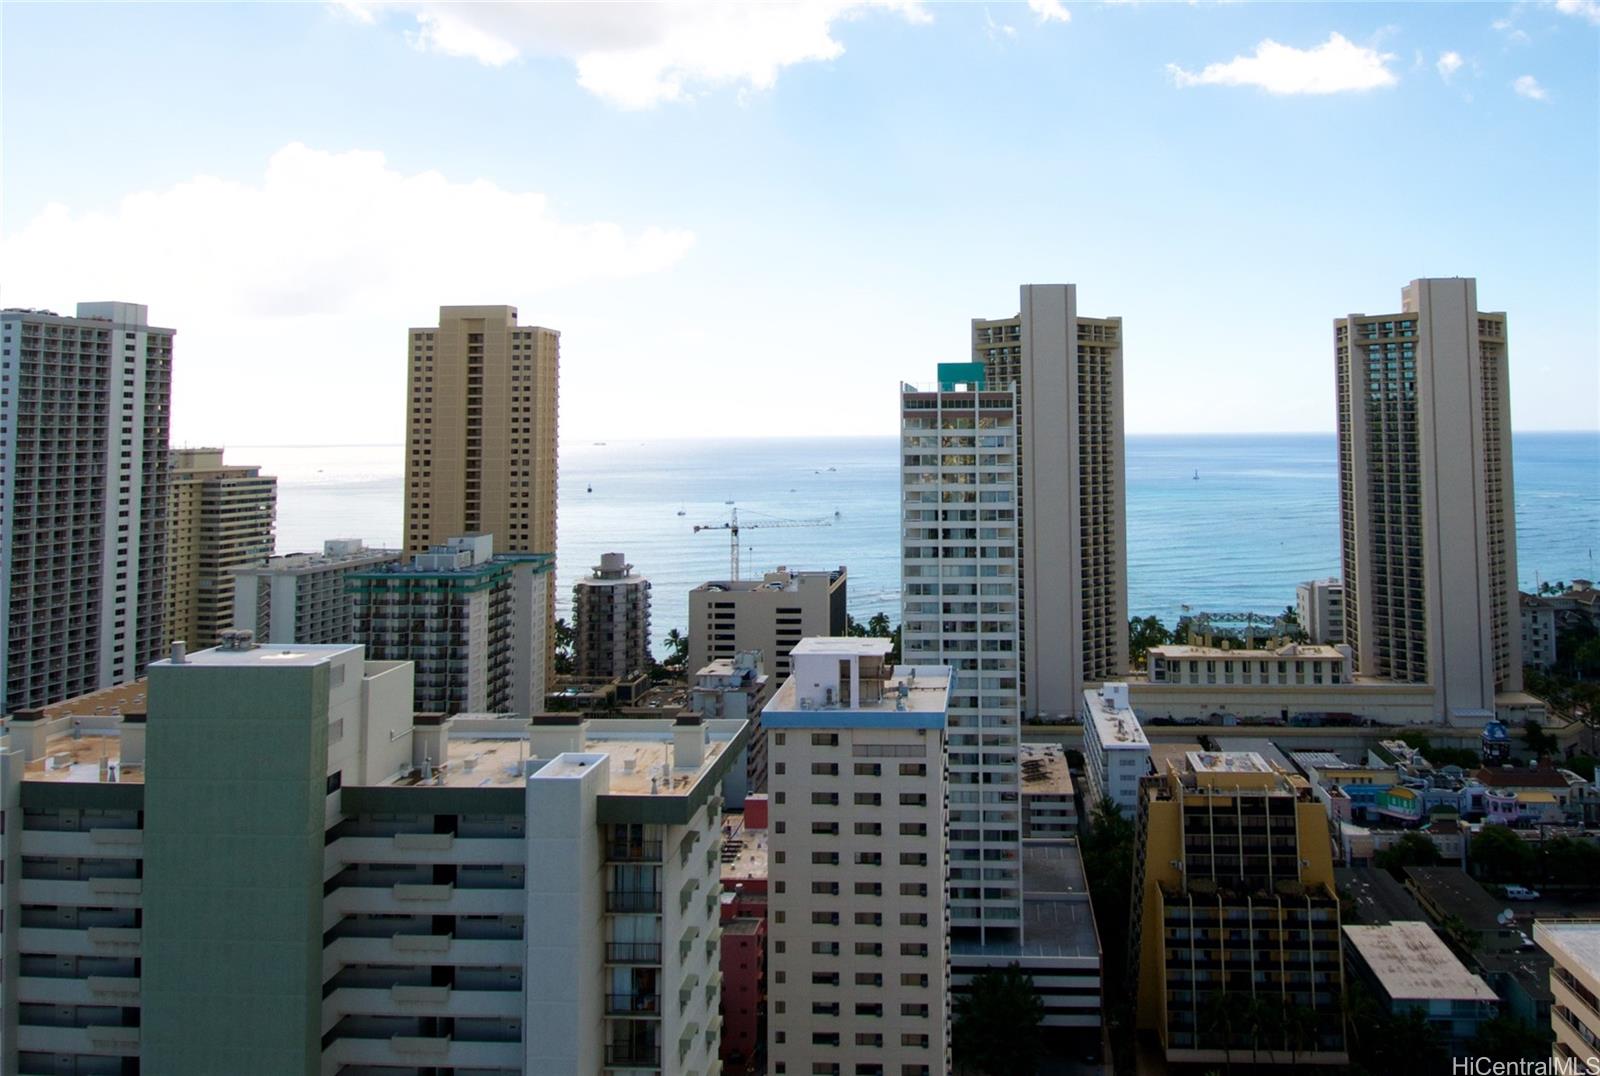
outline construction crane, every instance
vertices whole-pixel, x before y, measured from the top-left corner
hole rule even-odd
[[[730,520],[721,523],[697,525],[693,526],[693,533],[712,530],[727,530],[730,534],[730,580],[737,581],[740,577],[740,560],[739,537],[741,529],[810,527],[831,526],[831,521],[824,519],[796,520],[786,520],[778,519],[741,523],[738,516],[738,510],[735,506],[730,512]]]

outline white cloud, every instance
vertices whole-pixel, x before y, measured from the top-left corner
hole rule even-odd
[[[997,23],[986,6],[984,13],[986,34],[991,41],[998,40],[1002,36],[1009,38],[1015,38],[1018,33],[1014,25],[1003,23]]]
[[[296,143],[275,152],[262,175],[239,181],[200,175],[164,189],[131,194],[105,211],[79,210],[55,202],[0,242],[6,300],[68,311],[76,300],[119,299],[149,304],[153,322],[178,328],[173,422],[187,435],[241,439],[255,443],[344,442],[395,434],[403,417],[403,330],[449,303],[520,303],[525,322],[545,316],[529,304],[564,286],[658,273],[681,261],[695,242],[688,230],[650,227],[630,231],[612,222],[564,220],[538,192],[506,189],[486,180],[459,181],[432,171],[402,174],[375,151],[325,152]]]
[[[1514,8],[1512,16],[1494,20],[1491,24],[1491,28],[1504,35],[1508,42],[1515,44],[1527,44],[1530,39],[1528,34],[1514,25],[1513,18],[1517,12]]]
[[[1210,64],[1196,74],[1173,63],[1166,66],[1178,87],[1202,85],[1255,86],[1275,94],[1324,94],[1368,90],[1396,85],[1399,79],[1387,66],[1396,57],[1351,42],[1338,33],[1332,33],[1327,41],[1310,49],[1299,49],[1267,39],[1262,41],[1251,56],[1239,56],[1229,62]]]
[[[1071,12],[1063,6],[1061,0],[1027,0],[1028,7],[1041,23],[1053,21],[1069,22],[1071,18]]]
[[[1600,26],[1600,0],[1556,0],[1555,7],[1558,12],[1584,19],[1591,25]]]
[[[1549,98],[1547,90],[1541,86],[1535,77],[1531,75],[1521,75],[1513,81],[1512,86],[1515,93],[1525,98],[1536,101],[1545,101]]]
[[[561,57],[574,62],[580,85],[597,96],[623,108],[643,108],[688,98],[706,89],[725,86],[761,90],[772,88],[784,67],[836,58],[845,48],[833,35],[834,25],[876,10],[892,11],[913,24],[932,19],[918,0],[809,0],[803,3],[746,3],[735,0],[679,0],[662,3],[450,3],[439,0],[344,0],[344,6],[365,22],[373,23],[389,12],[411,14],[417,25],[407,38],[420,49],[473,59],[488,66],[502,66],[525,54]]]
[[[1454,75],[1464,65],[1464,61],[1460,54],[1454,51],[1447,51],[1440,54],[1436,66],[1440,76],[1444,81],[1449,82]]]

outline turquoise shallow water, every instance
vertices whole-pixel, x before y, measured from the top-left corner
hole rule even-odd
[[[611,442],[562,445],[558,590],[563,615],[571,584],[605,551],[620,550],[653,582],[654,637],[685,624],[688,589],[728,571],[727,532],[692,533],[692,524],[725,522],[734,500],[744,522],[817,519],[827,526],[743,530],[741,555],[746,576],[781,564],[810,568],[848,566],[851,612],[860,619],[882,609],[898,617],[898,462],[895,438]],[[1198,609],[1276,612],[1292,601],[1296,581],[1338,573],[1338,516],[1334,436],[1312,435],[1134,436],[1127,443],[1129,590],[1131,612],[1174,620],[1185,603]],[[402,447],[390,446],[239,446],[228,449],[229,462],[258,463],[279,477],[278,550],[316,549],[328,537],[363,537],[371,544],[399,544],[402,506]],[[1514,435],[1520,581],[1525,590],[1544,580],[1596,577],[1595,551],[1600,545],[1600,433],[1541,433]]]

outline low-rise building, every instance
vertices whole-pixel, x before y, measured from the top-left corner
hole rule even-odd
[[[1080,714],[1083,730],[1085,776],[1087,787],[1086,810],[1092,812],[1103,799],[1109,798],[1130,818],[1138,804],[1139,780],[1150,772],[1150,744],[1128,700],[1127,684],[1107,682],[1100,689],[1083,691]]]
[[[1548,671],[1555,665],[1557,658],[1556,644],[1557,628],[1556,610],[1553,602],[1547,598],[1520,592],[1519,597],[1523,664]]]
[[[1365,982],[1381,1006],[1394,1017],[1419,1012],[1453,1053],[1459,1053],[1476,1035],[1482,1024],[1496,1017],[1501,1003],[1488,984],[1460,962],[1429,925],[1421,922],[1396,922],[1380,925],[1344,925],[1345,949],[1353,977]]]
[[[1147,655],[1148,681],[1153,684],[1263,686],[1329,686],[1350,683],[1354,675],[1353,653],[1349,647],[1290,643],[1273,650],[1241,649],[1180,645],[1165,645],[1151,648]]]
[[[777,685],[765,672],[761,651],[741,651],[731,659],[717,659],[696,672],[688,695],[687,708],[706,717],[740,718],[749,722],[751,727],[746,768],[746,789],[750,792],[765,791],[768,779],[766,736],[760,724],[760,712]]]
[[[802,638],[814,636],[844,637],[847,627],[847,570],[842,566],[833,570],[807,571],[780,567],[757,580],[724,580],[707,582],[689,592],[687,669],[696,670],[719,658],[733,658],[739,651],[760,650],[767,659],[768,671],[778,683],[791,672],[790,652]]]
[[[1558,824],[1580,820],[1583,815],[1582,798],[1592,786],[1575,772],[1555,768],[1547,761],[1541,761],[1535,766],[1506,765],[1481,767],[1473,776],[1485,787],[1484,806],[1486,822],[1508,825]]]
[[[1064,747],[1058,744],[1036,744],[1022,743],[1019,750],[1019,762],[1021,777],[1022,839],[1064,838],[1076,836],[1078,822],[1074,789]]]
[[[1337,577],[1302,582],[1296,586],[1296,614],[1301,628],[1306,634],[1309,643],[1324,645],[1338,645],[1344,642],[1344,614],[1342,582]]]
[[[1553,1060],[1566,1066],[1562,1071],[1581,1071],[1600,1054],[1600,920],[1552,920],[1535,921],[1533,939],[1552,958],[1550,985],[1553,996],[1550,1025],[1554,1033]]]
[[[459,536],[408,562],[348,573],[347,584],[356,597],[355,641],[364,644],[373,660],[409,661],[415,664],[415,701],[419,711],[450,714],[494,712],[529,716],[543,709],[547,619],[545,575],[553,569],[552,557],[541,553],[495,553],[491,534]]]
[[[768,860],[765,797],[751,797],[742,812],[725,815],[721,848],[722,998],[722,1061],[724,1074],[752,1072],[755,1059],[763,1047],[767,988],[766,951],[768,925]]]
[[[398,563],[404,558],[400,550],[367,549],[360,539],[326,540],[322,554],[304,553],[285,554],[233,569],[233,629],[252,631],[259,642],[275,644],[331,644],[355,642],[356,600],[346,585],[350,573]]]
[[[770,924],[768,1053],[775,1076],[871,1070],[928,1076],[950,1070],[949,947],[945,799],[946,722],[951,673],[946,666],[885,666],[889,640],[865,638],[807,638],[792,649],[794,668],[762,713],[769,740],[770,790]]]

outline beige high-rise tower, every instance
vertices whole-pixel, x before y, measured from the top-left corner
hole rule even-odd
[[[1026,285],[1021,288],[1019,314],[1009,318],[972,320],[972,359],[984,366],[988,389],[1014,391],[1016,415],[1017,565],[1023,718],[1068,718],[1077,712],[1084,685],[1122,677],[1127,669],[1127,602],[1121,317],[1079,317],[1075,285]]]
[[[1358,670],[1362,675],[1433,685],[1438,714],[1473,722],[1494,714],[1496,693],[1522,690],[1505,314],[1479,312],[1473,278],[1416,279],[1402,291],[1402,312],[1372,316],[1357,313],[1335,320],[1345,641],[1356,649]]]
[[[405,549],[417,555],[460,534],[493,534],[495,548],[510,553],[556,553],[559,331],[520,324],[514,306],[442,306],[437,325],[409,330],[408,424],[405,496]],[[554,610],[554,572],[546,575],[547,610]],[[546,658],[553,673],[553,648]]]
[[[183,640],[196,649],[215,645],[222,631],[232,628],[235,587],[232,570],[272,555],[277,478],[261,475],[259,466],[226,465],[220,448],[175,449],[171,454],[166,598],[168,639]]]

